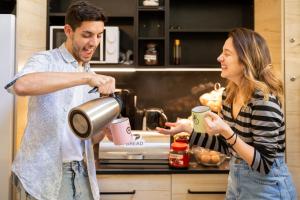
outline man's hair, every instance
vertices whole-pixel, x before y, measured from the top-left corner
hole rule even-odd
[[[81,26],[81,23],[85,21],[101,21],[105,22],[107,20],[106,19],[101,9],[93,5],[86,1],[74,1],[68,8],[66,14],[65,20],[65,24],[69,24],[72,28],[74,32],[76,28]]]

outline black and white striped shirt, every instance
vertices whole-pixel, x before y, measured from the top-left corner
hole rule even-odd
[[[241,139],[248,144],[254,147],[255,151],[254,154],[254,158],[251,165],[251,168],[263,174],[267,174],[270,170],[275,158],[284,154],[285,148],[285,127],[283,111],[277,98],[273,95],[269,95],[269,100],[264,100],[263,92],[256,91],[247,105],[242,107],[235,120],[232,115],[232,105],[223,103],[226,97],[225,91],[223,94],[222,99],[223,99],[221,116],[224,120]],[[190,145],[196,145],[222,152],[223,153],[228,155],[232,154],[236,154],[232,148],[230,148],[225,139],[220,135],[211,136],[207,134],[202,134],[193,132],[190,138]]]

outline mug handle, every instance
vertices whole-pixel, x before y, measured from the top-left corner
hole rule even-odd
[[[167,117],[164,112],[159,112],[160,116],[161,116],[162,120],[160,118],[160,125],[163,127],[165,127],[165,124],[167,121],[168,120]]]

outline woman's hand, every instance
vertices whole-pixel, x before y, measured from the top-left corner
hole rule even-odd
[[[206,118],[205,116],[205,121],[206,129],[207,133],[211,135],[217,134],[221,134],[226,138],[228,138],[229,137],[231,133],[231,129],[228,124],[224,121],[216,114],[212,112],[208,112]]]
[[[156,127],[156,129],[159,133],[167,135],[171,135],[172,136],[178,133],[183,132],[188,132],[190,134],[192,133],[193,129],[189,120],[181,120],[175,123],[169,122],[164,123],[166,124],[164,125],[171,128],[170,129],[166,129],[158,127]]]

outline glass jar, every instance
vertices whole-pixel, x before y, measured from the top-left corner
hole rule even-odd
[[[158,63],[158,53],[156,49],[155,50],[156,44],[154,43],[150,43],[148,44],[147,45],[147,49],[144,56],[144,60],[146,65],[157,65]]]
[[[170,167],[177,168],[188,168],[189,166],[189,154],[188,152],[189,148],[187,143],[177,142],[175,142],[171,144],[171,149],[169,153],[169,163]]]

